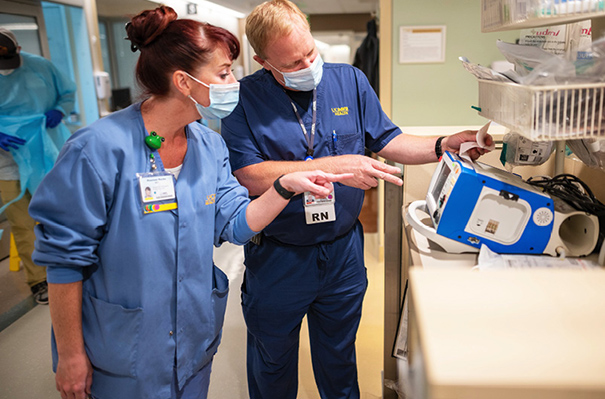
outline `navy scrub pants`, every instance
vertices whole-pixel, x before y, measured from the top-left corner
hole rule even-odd
[[[359,221],[349,233],[333,241],[310,246],[295,246],[278,243],[265,237],[260,245],[249,243],[245,249],[246,268],[242,290],[242,307],[248,330],[247,347],[247,368],[250,399],[296,399],[298,390],[298,367],[299,335],[303,316],[307,315],[314,375],[321,397],[327,399],[360,398],[357,376],[355,340],[361,316],[363,298],[367,287],[367,277],[363,253],[363,231]]]

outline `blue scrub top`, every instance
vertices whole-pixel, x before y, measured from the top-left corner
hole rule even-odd
[[[240,101],[233,113],[222,121],[221,133],[229,149],[231,166],[235,170],[269,160],[303,161],[307,151],[307,143],[290,101],[290,97],[269,71],[262,69],[240,81]],[[350,154],[364,155],[366,147],[375,152],[381,151],[388,142],[401,133],[400,129],[384,114],[377,96],[363,73],[350,65],[325,63],[323,77],[317,88],[317,120],[314,144],[314,158]],[[299,245],[309,245],[332,240],[347,233],[353,226],[360,213],[364,197],[364,191],[337,183],[335,187],[336,207],[336,221],[311,225],[306,225],[303,204],[302,195],[294,196],[286,208],[264,231],[266,235],[286,244]],[[305,101],[304,94],[291,93],[308,132],[311,133],[312,115],[311,92],[308,92],[309,101]]]
[[[34,263],[48,267],[48,281],[53,284],[83,280],[83,331],[87,352],[94,368],[92,395],[103,398],[169,398],[174,366],[180,385],[210,361],[218,347],[228,292],[227,276],[213,264],[213,246],[226,241],[242,244],[255,234],[248,227],[244,216],[249,202],[247,190],[239,185],[231,173],[226,146],[219,135],[196,122],[186,127],[188,149],[175,187],[178,206],[176,210],[144,214],[137,173],[150,172],[150,150],[143,141],[147,134],[140,111],[140,103],[110,115],[75,133],[62,149],[55,166],[44,179],[31,201],[30,213],[37,222]],[[159,171],[164,169],[159,154],[154,151]],[[54,365],[57,354],[53,344]]]

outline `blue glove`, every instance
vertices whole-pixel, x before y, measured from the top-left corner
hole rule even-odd
[[[0,132],[0,148],[1,148],[6,151],[9,151],[9,147],[11,147],[15,149],[18,149],[20,145],[23,145],[26,141],[20,138],[5,134]]]
[[[57,126],[61,121],[63,117],[63,115],[60,111],[56,110],[53,109],[46,112],[45,115],[47,119],[46,122],[46,127],[49,128],[53,128]]]

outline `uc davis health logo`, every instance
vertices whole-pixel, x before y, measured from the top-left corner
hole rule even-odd
[[[348,115],[349,112],[348,107],[339,107],[335,108],[331,108],[331,110],[335,116],[343,116]]]
[[[207,195],[205,205],[210,205],[215,203],[215,200],[216,194],[210,194],[212,195]]]

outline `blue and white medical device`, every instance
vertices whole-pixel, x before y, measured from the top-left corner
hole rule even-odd
[[[433,175],[425,201],[416,201],[409,205],[406,218],[416,230],[442,247],[449,253],[478,252],[482,243],[496,253],[539,254],[581,256],[591,253],[597,243],[599,227],[597,217],[571,208],[561,200],[553,198],[538,188],[525,182],[518,175],[477,162],[471,162],[446,151]],[[416,211],[423,211],[429,214],[434,227],[425,225],[420,219]]]

